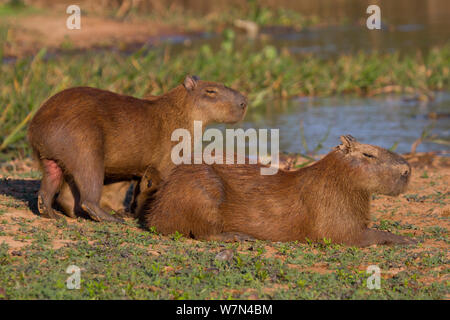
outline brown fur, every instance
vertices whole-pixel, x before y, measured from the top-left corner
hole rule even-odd
[[[242,94],[219,83],[198,80],[188,76],[183,83],[162,96],[140,99],[94,88],[80,87],[65,90],[53,96],[42,105],[30,123],[28,137],[31,145],[43,171],[43,177],[38,197],[38,207],[43,216],[56,217],[52,209],[53,198],[60,189],[63,179],[71,185],[71,189],[79,191],[79,206],[95,220],[117,220],[103,210],[99,204],[105,179],[116,180],[128,180],[141,177],[150,166],[157,174],[159,179],[165,179],[174,165],[170,157],[172,148],[177,142],[171,142],[171,133],[178,128],[184,128],[193,131],[193,120],[203,120],[203,127],[212,122],[232,123],[242,119],[246,110],[246,99]]]
[[[114,182],[109,184],[105,184],[102,189],[100,204],[100,207],[109,212],[113,211],[123,215],[127,212],[127,206],[125,202],[127,194],[130,188],[134,188],[136,181],[122,181],[120,182]],[[76,213],[82,212],[80,207],[79,209],[79,193],[77,189],[72,190],[70,184],[64,181],[55,200],[57,208],[69,216],[69,217],[76,218]]]
[[[382,148],[359,143],[350,136],[341,137],[343,143],[321,160],[311,166],[294,171],[280,171],[274,175],[260,175],[260,165],[181,165],[175,168],[169,178],[162,184],[150,209],[143,212],[148,227],[154,226],[160,232],[167,234],[177,231],[187,236],[199,239],[227,240],[253,238],[276,241],[321,241],[325,238],[337,243],[365,246],[370,244],[401,243],[412,243],[409,239],[388,233],[374,230],[368,228],[371,193],[397,195],[405,190],[409,180],[411,169],[408,163],[398,155]]]
[[[136,181],[125,181],[113,182],[103,185],[100,203],[100,207],[109,212],[113,211],[122,215],[126,215],[135,213],[137,208],[141,207],[143,199],[155,192],[157,186],[160,180],[153,170],[147,170],[153,172],[154,176],[153,177],[149,175],[142,177]],[[79,200],[75,201],[73,193],[77,193],[76,189],[72,192],[71,188],[67,182],[63,181],[61,188],[55,200],[57,207],[70,217],[75,218],[77,210],[79,212],[81,208],[76,208],[75,203],[79,203]],[[126,196],[131,188],[133,191],[133,196],[129,204],[126,201]],[[154,100],[158,98],[158,96],[148,94],[142,99],[149,100]]]

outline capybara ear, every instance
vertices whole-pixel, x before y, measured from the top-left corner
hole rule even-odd
[[[185,79],[183,84],[185,88],[189,91],[193,90],[196,86],[197,85],[197,81],[199,80],[197,76],[191,76],[187,75]]]
[[[344,150],[349,151],[353,150],[357,143],[358,143],[356,139],[352,136],[350,135],[346,135],[344,136],[340,136],[340,140],[342,141],[342,145],[339,146],[341,150]]]

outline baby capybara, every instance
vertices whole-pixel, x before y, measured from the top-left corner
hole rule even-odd
[[[36,158],[38,159],[43,173],[40,189],[38,193],[38,208],[42,216],[56,218],[52,206],[53,200],[64,180],[72,184],[79,194],[79,207],[95,220],[117,221],[119,220],[100,207],[100,200],[105,179],[120,180],[130,180],[143,175],[149,167],[153,168],[162,180],[166,177],[174,165],[171,160],[171,149],[177,142],[171,141],[171,134],[175,129],[184,128],[193,132],[193,120],[203,121],[203,127],[212,122],[232,123],[242,119],[246,110],[246,99],[242,94],[219,83],[198,80],[194,77],[187,76],[182,84],[163,95],[149,99],[140,99],[90,87],[78,87],[65,90],[49,98],[36,113],[29,126],[28,137]]]
[[[100,207],[109,212],[113,211],[121,215],[125,215],[129,211],[126,202],[126,197],[131,187],[133,190],[138,181],[121,181],[119,182],[114,182],[110,183],[106,182],[102,189],[100,204]],[[60,210],[70,217],[76,218],[78,212],[82,212],[79,201],[80,198],[79,193],[77,188],[75,188],[73,183],[68,183],[64,181],[60,187],[59,192],[54,201],[57,209]],[[132,203],[135,198],[133,198]]]
[[[379,147],[360,143],[350,136],[342,136],[342,143],[322,159],[311,166],[294,171],[280,171],[275,175],[260,175],[260,165],[180,165],[173,170],[170,176],[160,187],[149,209],[142,213],[148,227],[155,226],[156,230],[164,234],[170,234],[176,231],[197,239],[217,240],[258,239],[277,241],[322,241],[326,239],[336,243],[361,246],[376,244],[408,244],[414,242],[408,238],[368,228],[371,193],[379,193],[389,195],[397,195],[404,191],[407,186],[411,172],[409,164],[399,155]]]

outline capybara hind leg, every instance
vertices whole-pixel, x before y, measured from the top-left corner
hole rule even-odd
[[[63,211],[66,215],[72,218],[76,218],[75,209],[75,203],[71,188],[67,182],[63,180],[63,182],[58,195],[56,199],[56,204],[60,207],[59,209]]]
[[[358,244],[361,246],[367,246],[375,244],[391,245],[395,244],[412,245],[418,243],[414,240],[406,237],[393,234],[388,232],[370,229],[366,229],[363,233],[362,241]]]
[[[100,206],[100,202],[104,180],[104,171],[102,163],[100,159],[87,158],[85,160],[86,167],[91,169],[82,168],[78,168],[78,170],[73,170],[73,178],[77,186],[80,193],[80,203],[82,210],[88,213],[91,218],[96,221],[106,221],[121,222],[122,220],[107,213]]]
[[[203,238],[206,240],[213,241],[234,242],[253,241],[255,241],[255,238],[246,234],[235,232],[225,232],[223,233],[218,234],[214,235],[210,235]]]
[[[43,177],[41,181],[41,185],[38,194],[38,210],[41,216],[49,218],[57,219],[62,218],[54,212],[52,208],[53,200],[55,195],[58,191],[61,185],[63,175],[61,169],[55,161],[46,159],[42,159],[41,163],[43,171]]]

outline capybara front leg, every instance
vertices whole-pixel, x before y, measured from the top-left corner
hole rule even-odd
[[[103,178],[98,186],[98,182],[93,185],[89,186],[88,188],[84,189],[80,186],[80,201],[82,210],[88,213],[91,218],[96,221],[123,222],[123,219],[109,214],[100,207],[101,189],[103,186]]]
[[[75,183],[77,186],[80,193],[80,204],[82,209],[95,221],[101,221],[122,222],[122,220],[104,211],[100,206],[100,202],[104,180],[104,173],[103,162],[99,159],[86,157],[85,162],[86,168],[78,168],[78,170],[72,170]]]
[[[134,189],[133,197],[131,203],[130,210],[134,215],[135,217],[140,218],[137,213],[143,212],[144,206],[150,207],[151,203],[154,199],[155,194],[158,186],[161,182],[160,176],[157,170],[153,169],[152,167],[148,167],[143,175],[136,185]]]
[[[41,185],[38,194],[38,210],[41,216],[49,218],[58,219],[63,218],[56,214],[52,208],[53,200],[55,195],[58,191],[61,185],[62,180],[63,176],[61,169],[55,161],[46,159],[42,159],[41,163],[43,171],[43,177],[41,181]]]
[[[391,245],[396,244],[410,245],[418,243],[416,241],[406,237],[393,234],[389,232],[375,230],[367,228],[363,232],[362,239],[360,243],[361,246],[367,246],[375,244]]]
[[[205,240],[214,241],[233,242],[254,241],[255,241],[255,238],[246,234],[237,232],[226,232],[218,234],[205,236]]]

